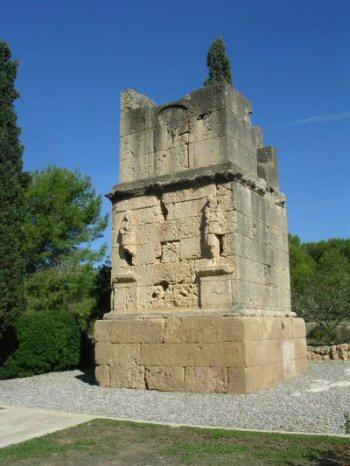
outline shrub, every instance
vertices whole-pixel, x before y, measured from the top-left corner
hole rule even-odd
[[[308,344],[313,345],[334,345],[346,343],[350,343],[350,328],[346,326],[339,326],[331,330],[325,327],[321,324],[319,324],[313,328],[309,331],[307,336]]]
[[[57,371],[69,369],[76,367],[79,363],[81,335],[79,328],[73,316],[67,311],[44,311],[40,312],[29,312],[25,313],[18,318],[15,325],[17,338],[19,346],[15,352],[8,358],[0,372],[0,378],[7,378],[31,376],[51,371]]]
[[[29,275],[26,280],[25,287],[27,302],[27,311],[40,312],[50,309],[56,313],[63,311],[70,312],[75,318],[81,329],[84,333],[87,329],[90,317],[96,305],[96,278],[97,272],[91,264],[80,264],[72,259],[64,262],[57,266],[42,270]]]
[[[349,332],[339,330],[350,318],[350,240],[333,239],[316,243],[301,243],[299,237],[289,236],[291,273],[292,309],[307,321],[315,322],[318,326],[308,334],[310,342],[320,344],[329,344],[346,343],[349,339]]]

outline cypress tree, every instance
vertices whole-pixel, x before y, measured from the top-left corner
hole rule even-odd
[[[232,78],[232,74],[230,60],[227,54],[226,49],[225,43],[220,36],[211,46],[208,53],[207,58],[207,64],[209,71],[209,76],[206,80],[204,84],[206,86],[218,82],[225,81],[229,84],[233,85]]]
[[[14,106],[14,102],[19,96],[15,86],[18,64],[15,60],[11,60],[11,51],[6,42],[0,42],[0,362],[5,358],[4,351],[10,349],[8,337],[15,317],[22,311],[24,304],[23,282],[24,278],[24,260],[22,252],[24,209],[24,201],[25,177],[23,173],[23,162],[22,157],[23,147],[19,139],[20,129],[17,125],[17,118]]]

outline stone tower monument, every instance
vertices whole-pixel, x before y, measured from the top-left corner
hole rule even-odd
[[[264,146],[262,130],[251,123],[252,106],[250,102],[232,86],[222,82],[197,90],[178,101],[159,106],[147,97],[132,90],[125,91],[122,96],[121,145],[120,167],[121,183],[115,186],[110,196],[113,210],[112,309],[95,327],[96,353],[96,378],[102,386],[176,391],[246,393],[273,386],[306,370],[305,322],[291,312],[286,198],[280,191],[277,154],[274,148]]]

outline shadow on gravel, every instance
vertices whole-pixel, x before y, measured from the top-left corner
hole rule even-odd
[[[97,385],[97,382],[95,378],[94,371],[90,369],[81,369],[83,373],[76,376],[74,377],[76,378],[87,384],[92,385]]]

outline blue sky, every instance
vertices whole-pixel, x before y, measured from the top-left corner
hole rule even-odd
[[[120,108],[119,99],[122,88],[134,88],[146,94],[159,103],[177,99],[201,86],[207,75],[206,56],[209,47],[218,35],[223,36],[232,60],[235,86],[254,103],[254,123],[264,127],[266,144],[276,146],[279,151],[282,188],[288,197],[290,231],[307,241],[350,236],[350,153],[350,0],[233,0],[229,1],[185,0],[124,1],[84,0],[0,0],[0,38],[8,41],[16,58],[21,62],[17,86],[21,94],[17,107],[25,150],[25,166],[27,170],[42,169],[51,163],[79,170],[91,176],[98,192],[104,195],[118,180],[118,139]],[[104,211],[110,212],[109,201],[104,200]],[[110,243],[110,230],[105,238]]]

